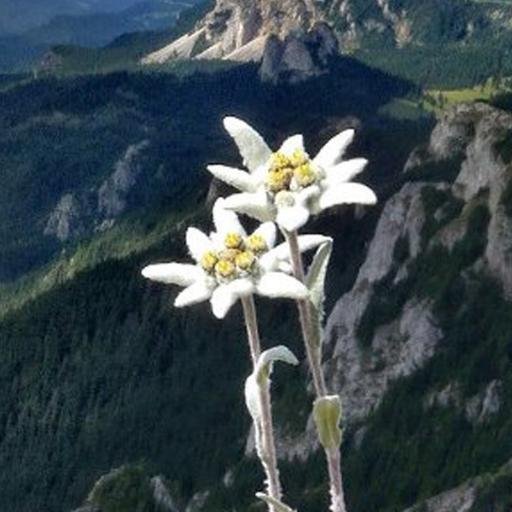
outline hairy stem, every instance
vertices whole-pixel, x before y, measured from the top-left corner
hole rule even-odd
[[[255,431],[257,450],[266,475],[266,483],[268,495],[277,500],[281,500],[282,493],[278,470],[272,418],[270,392],[269,386],[260,386],[260,398],[262,409],[262,416],[260,424],[255,424]],[[245,322],[253,366],[255,368],[259,357],[261,353],[261,344],[257,321],[256,310],[253,295],[242,298],[242,302]],[[269,503],[269,511],[274,512],[274,507]]]
[[[298,305],[300,323],[310,370],[312,375],[316,397],[321,398],[328,395],[323,370],[321,364],[321,332],[319,326],[315,325],[311,302],[307,300],[299,300]],[[330,483],[331,507],[331,512],[346,512],[342,479],[340,449],[325,449]],[[305,282],[304,266],[299,246],[297,232],[287,232],[286,237],[290,251],[291,260],[294,276],[301,282]]]

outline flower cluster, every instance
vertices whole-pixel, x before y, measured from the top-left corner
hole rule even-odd
[[[191,227],[187,230],[186,241],[191,257],[195,260],[194,264],[172,262],[149,265],[142,270],[143,277],[168,284],[174,284],[186,287],[175,299],[175,307],[183,307],[210,299],[214,315],[219,318],[223,318],[238,299],[254,293],[270,297],[282,297],[296,299],[305,299],[308,294],[306,287],[296,279],[290,276],[289,250],[285,242],[276,247],[276,228],[274,223],[268,222],[261,224],[255,231],[248,235],[234,212],[224,209],[224,199],[217,199],[213,209],[213,219],[216,230],[208,236],[197,228]],[[299,238],[300,250],[305,251],[318,247],[327,238],[320,235],[304,235]]]
[[[241,193],[228,197],[225,204],[226,208],[247,214],[261,221],[275,221],[283,229],[289,232],[295,231],[307,223],[311,215],[336,205],[357,203],[362,204],[374,204],[377,199],[373,191],[363,184],[349,181],[363,171],[367,163],[365,158],[356,158],[342,161],[345,151],[352,141],[355,133],[353,129],[345,130],[328,141],[315,157],[311,158],[305,150],[302,134],[287,138],[278,151],[272,152],[261,136],[251,127],[239,119],[228,117],[224,122],[226,129],[238,146],[248,171],[220,165],[211,165],[207,168],[215,177],[237,188]]]

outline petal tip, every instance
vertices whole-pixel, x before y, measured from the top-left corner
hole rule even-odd
[[[151,266],[145,266],[141,271],[141,275],[146,278],[148,279],[152,279],[152,273]]]
[[[223,120],[223,124],[225,128],[228,132],[239,130],[240,128],[245,126],[246,124],[245,122],[238,118],[233,116],[226,116]]]

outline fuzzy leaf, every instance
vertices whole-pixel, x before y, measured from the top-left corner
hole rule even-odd
[[[298,365],[298,361],[294,354],[286,347],[281,345],[265,351],[261,354],[253,372],[246,380],[245,387],[245,393],[246,405],[254,421],[259,421],[261,417],[260,388],[269,384],[269,378],[272,371],[273,362],[280,361],[293,365]]]
[[[332,239],[329,238],[320,245],[314,257],[306,278],[306,285],[310,291],[310,299],[313,305],[319,312],[323,312],[323,304],[325,293],[324,288],[327,269],[332,251]]]
[[[259,358],[255,370],[257,380],[260,385],[264,383],[264,377],[268,378],[272,372],[273,362],[280,361],[295,366],[300,364],[295,356],[287,347],[281,345],[267,350],[262,353]]]
[[[275,512],[297,512],[292,509],[278,500],[272,497],[260,492],[256,493],[256,497],[262,500],[274,509]]]
[[[319,398],[314,402],[313,413],[319,439],[322,445],[326,449],[334,449],[341,447],[342,435],[342,431],[339,425],[341,421],[342,411],[341,398],[337,395],[332,395]]]

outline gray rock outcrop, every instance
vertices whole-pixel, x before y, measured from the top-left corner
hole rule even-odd
[[[143,152],[149,145],[149,141],[145,140],[139,143],[129,146],[122,157],[118,161],[115,165],[114,171],[110,177],[99,187],[98,193],[97,208],[99,217],[105,220],[116,218],[126,210],[128,195],[135,185],[138,177],[142,171],[142,166],[140,162],[140,158]]]
[[[282,80],[291,83],[303,81],[326,72],[331,58],[338,54],[338,43],[331,28],[326,23],[317,23],[309,32],[300,34],[291,34],[282,40],[275,36],[270,36],[266,43],[260,68],[260,76],[263,82],[277,83]]]
[[[453,158],[457,153],[461,155],[462,165],[452,188],[453,194],[468,203],[476,199],[481,194],[488,194],[487,202],[491,216],[487,234],[487,244],[485,254],[486,264],[491,273],[500,280],[508,297],[512,297],[512,217],[507,213],[506,192],[510,182],[510,161],[506,161],[500,151],[501,146],[512,146],[512,115],[482,103],[458,105],[443,114],[433,131],[425,159],[442,160]]]
[[[86,196],[78,197],[74,194],[68,193],[62,196],[49,217],[44,230],[45,236],[52,236],[63,242],[76,237],[80,236],[86,232],[87,226],[87,220],[90,214],[90,207],[89,202]]]
[[[63,242],[79,238],[96,230],[103,231],[113,225],[118,217],[125,212],[129,204],[130,195],[144,170],[143,159],[144,152],[149,146],[149,141],[145,140],[129,146],[115,165],[112,174],[96,189],[89,189],[73,193],[67,193],[62,196],[55,207],[50,213],[44,229],[44,235],[54,237]]]
[[[395,245],[400,242],[408,244],[410,257],[414,257],[420,249],[419,236],[424,219],[419,192],[424,184],[417,183],[407,185],[398,193],[390,199],[384,208],[366,257],[352,290],[339,299],[329,317],[325,331],[326,350],[333,355],[325,362],[325,370],[329,377],[330,387],[340,392],[344,406],[344,421],[349,424],[363,420],[380,401],[393,380],[413,373],[432,357],[443,333],[437,328],[428,303],[418,301],[413,298],[405,303],[400,317],[387,324],[376,328],[371,347],[362,347],[357,333],[358,327],[373,295],[375,286],[384,278],[392,273],[405,278],[406,270],[398,268],[394,259]]]

